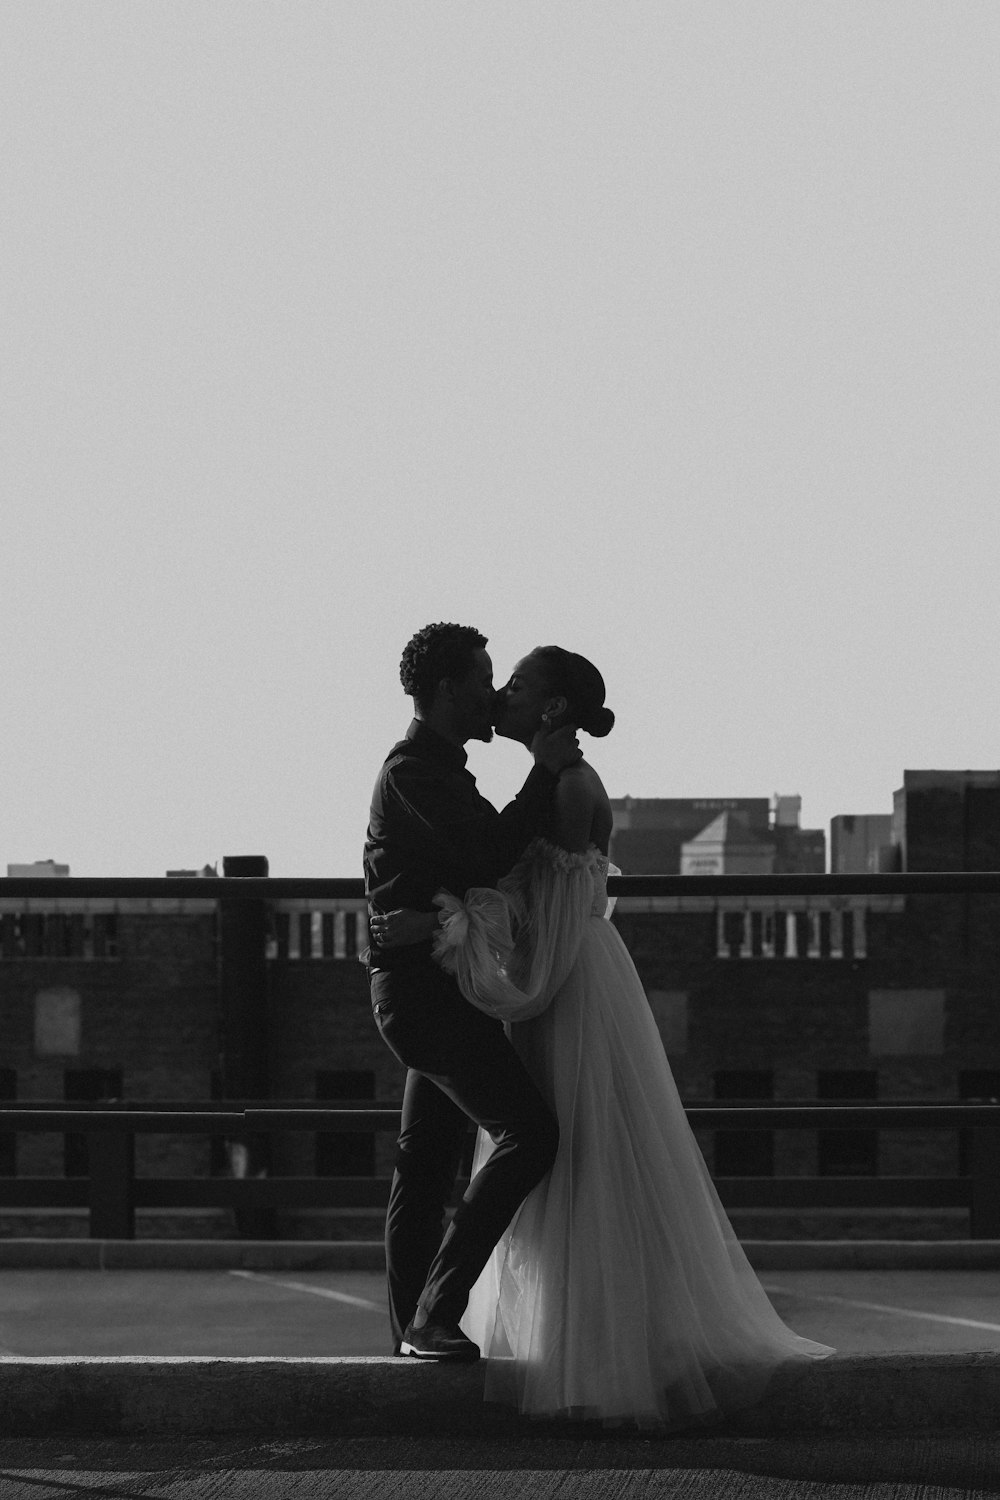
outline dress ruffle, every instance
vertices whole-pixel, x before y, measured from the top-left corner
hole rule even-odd
[[[573,855],[544,840],[535,839],[513,871],[495,888],[472,888],[462,900],[443,890],[434,897],[441,913],[433,950],[436,961],[455,977],[465,997],[477,1008],[503,1021],[524,1021],[542,1013],[572,971],[587,922],[594,911],[595,881],[599,857],[596,849]]]

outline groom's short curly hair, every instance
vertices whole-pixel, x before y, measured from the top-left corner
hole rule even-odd
[[[416,707],[423,709],[429,708],[441,679],[465,677],[474,668],[474,652],[487,646],[487,638],[474,627],[450,623],[434,623],[426,626],[415,634],[405,647],[400,665],[400,679],[405,693],[413,697]]]

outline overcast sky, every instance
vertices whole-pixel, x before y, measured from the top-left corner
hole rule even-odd
[[[470,4],[324,0],[5,0],[0,15],[3,332],[0,344],[4,681],[0,863],[55,857],[82,875],[151,875],[237,853],[266,852],[274,875],[357,875],[371,787],[384,754],[410,721],[397,661],[411,632],[433,619],[475,623],[489,636],[498,682],[532,645],[555,642],[589,655],[603,671],[619,725],[591,754],[612,796],[803,795],[803,823],[826,828],[835,813],[888,811],[905,767],[997,766],[997,681],[1000,8],[991,0],[633,0]],[[487,795],[505,801],[528,768],[521,748],[473,746],[470,763]]]

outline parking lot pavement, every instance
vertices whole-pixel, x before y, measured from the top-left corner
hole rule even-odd
[[[800,1271],[764,1273],[760,1278],[780,1316],[799,1333],[834,1346],[842,1353],[1000,1351],[1000,1279],[993,1271]]]
[[[218,1440],[0,1440],[0,1497],[4,1500],[60,1500],[91,1495],[102,1500],[219,1500],[224,1497],[251,1497],[255,1500],[534,1500],[607,1500],[610,1496],[652,1500],[828,1500],[967,1500],[997,1495],[1000,1445],[994,1436],[879,1433],[855,1435],[815,1434],[766,1439],[708,1435],[660,1440],[609,1436],[595,1440],[515,1438],[473,1441],[449,1439],[307,1439],[283,1442]]]
[[[384,1278],[376,1273],[201,1271],[16,1271],[0,1271],[0,1355],[87,1355],[342,1356],[390,1353]]]
[[[0,1272],[0,1356],[68,1355],[358,1356],[390,1352],[383,1276],[376,1272],[266,1271],[6,1271]],[[848,1353],[900,1351],[937,1352],[1000,1349],[1000,1279],[991,1271],[774,1271],[761,1278],[782,1318],[798,1332]]]

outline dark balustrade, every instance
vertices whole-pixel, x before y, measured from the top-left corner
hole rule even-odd
[[[146,1178],[134,1175],[135,1134],[146,1133],[238,1136],[250,1131],[268,1135],[285,1131],[354,1133],[396,1132],[399,1122],[399,1106],[378,1103],[362,1108],[346,1105],[313,1106],[292,1102],[233,1106],[222,1101],[196,1106],[58,1108],[49,1104],[0,1106],[0,1128],[9,1131],[85,1132],[88,1144],[89,1178],[0,1178],[0,1207],[21,1209],[89,1207],[89,1234],[100,1239],[133,1238],[135,1209],[210,1208],[290,1210],[305,1207],[369,1209],[385,1206],[389,1180],[376,1177]],[[692,1127],[719,1129],[966,1129],[972,1134],[971,1171],[967,1177],[720,1178],[715,1181],[726,1208],[967,1208],[972,1238],[1000,1238],[1000,1104],[911,1104],[819,1105],[811,1104],[689,1105],[686,1112]]]
[[[58,1106],[48,1102],[0,1104],[0,1136],[20,1131],[84,1132],[88,1140],[89,1176],[73,1179],[0,1177],[0,1207],[26,1209],[42,1207],[89,1208],[89,1234],[96,1238],[132,1238],[136,1209],[209,1207],[234,1209],[369,1208],[385,1204],[388,1179],[373,1177],[144,1178],[134,1175],[134,1141],[137,1133],[192,1133],[220,1137],[267,1136],[284,1131],[347,1133],[395,1132],[400,1117],[396,1104],[309,1104],[298,1101],[224,1101]],[[715,1183],[727,1208],[966,1207],[973,1238],[1000,1238],[1000,1104],[930,1102],[863,1104],[769,1103],[753,1104],[689,1104],[686,1111],[692,1127],[709,1129],[946,1130],[967,1132],[969,1174],[961,1177],[722,1177]],[[611,894],[620,897],[795,897],[807,903],[811,897],[1000,894],[1000,871],[863,875],[619,876],[608,881]],[[364,895],[360,879],[244,877],[226,878],[0,878],[0,897],[66,901],[99,897],[115,900],[357,900]]]
[[[610,894],[623,897],[672,896],[746,897],[879,896],[941,894],[1000,894],[1000,870],[956,872],[916,872],[881,874],[805,874],[692,876],[670,875],[624,875],[611,877],[608,886]],[[58,877],[0,877],[0,897],[38,898],[48,902],[86,898],[170,900],[357,900],[365,896],[361,878],[283,877]]]

